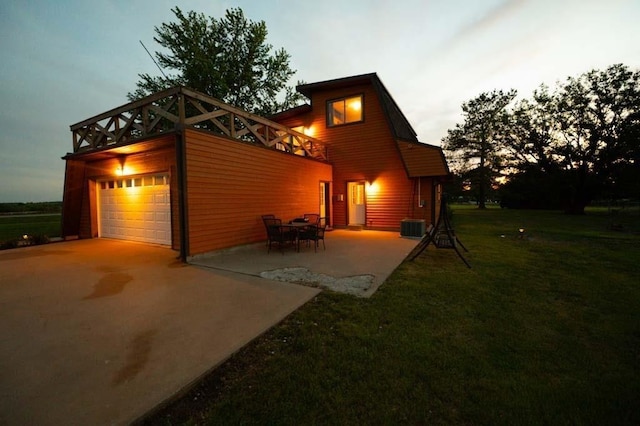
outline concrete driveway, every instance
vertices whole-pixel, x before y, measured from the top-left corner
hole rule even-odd
[[[60,243],[0,252],[0,424],[77,425],[128,424],[191,384],[317,294],[318,289],[264,279],[249,275],[185,265],[176,260],[176,252],[161,247],[125,242],[95,239]]]

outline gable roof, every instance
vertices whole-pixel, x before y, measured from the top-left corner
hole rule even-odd
[[[365,74],[302,85],[297,86],[297,91],[311,99],[314,92],[319,91],[332,90],[351,87],[357,85],[369,84],[373,86],[384,112],[390,128],[409,177],[445,176],[450,173],[441,147],[425,144],[419,142],[415,131],[397,104],[376,73]]]
[[[397,145],[408,175],[410,177],[447,176],[450,172],[445,159],[443,151],[440,147],[418,142],[402,140],[396,140]]]
[[[395,138],[409,140],[417,142],[417,134],[408,121],[393,98],[376,73],[365,74],[319,82],[301,85],[296,86],[297,91],[311,99],[313,92],[337,89],[351,87],[356,85],[371,84],[377,94],[391,130]]]
[[[358,75],[296,86],[298,92],[311,99],[314,92],[349,88],[358,85],[371,85],[376,93],[393,136],[395,140],[408,177],[423,177],[446,176],[450,173],[443,151],[440,147],[419,142],[415,131],[402,112],[397,104],[376,73]],[[311,110],[311,105],[303,105],[278,113],[270,118],[274,119],[285,119]]]

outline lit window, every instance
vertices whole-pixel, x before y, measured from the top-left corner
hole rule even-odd
[[[363,121],[362,103],[363,95],[359,95],[328,102],[327,113],[328,127]]]
[[[352,204],[357,205],[361,205],[365,204],[365,198],[364,185],[358,184],[353,187],[352,196]]]

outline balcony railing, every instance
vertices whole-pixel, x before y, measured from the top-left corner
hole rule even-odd
[[[270,148],[327,161],[326,147],[321,141],[254,114],[242,110],[203,94],[184,87],[174,87],[111,110],[71,126],[74,153],[94,151],[128,144],[140,139],[187,127],[200,129],[248,143],[261,144]]]

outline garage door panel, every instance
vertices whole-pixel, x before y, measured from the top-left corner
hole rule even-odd
[[[99,231],[101,237],[115,238],[169,245],[171,244],[171,215],[168,177],[159,175],[131,179],[126,178],[100,183],[99,188]]]

